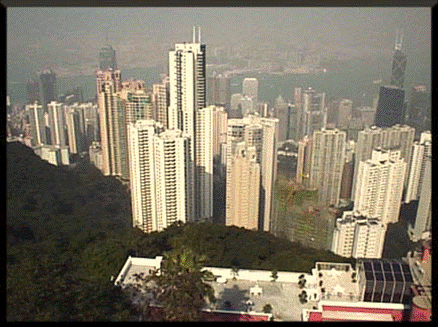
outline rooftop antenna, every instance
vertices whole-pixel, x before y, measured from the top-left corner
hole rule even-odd
[[[198,43],[201,43],[201,29],[199,25],[198,27],[198,40],[199,38]]]
[[[195,43],[195,33],[196,35],[195,30],[195,26],[193,26],[193,43]]]

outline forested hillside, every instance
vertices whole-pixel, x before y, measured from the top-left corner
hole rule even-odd
[[[208,255],[206,265],[210,266],[284,270],[309,272],[315,261],[350,261],[327,252],[309,249],[263,232],[258,232],[208,223],[196,224],[176,224],[159,233],[145,234],[131,227],[130,199],[126,187],[112,177],[104,177],[94,166],[84,163],[73,168],[53,166],[42,160],[24,145],[14,142],[7,145],[7,321],[71,321],[136,320],[136,315],[131,309],[126,297],[116,288],[112,286],[111,278],[117,276],[128,255],[152,257],[179,247],[182,243],[197,253]]]

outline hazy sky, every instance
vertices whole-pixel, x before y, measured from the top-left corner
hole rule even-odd
[[[104,45],[107,31],[110,42],[116,50],[119,68],[126,64],[136,62],[148,62],[151,57],[166,60],[169,48],[174,42],[191,41],[192,25],[201,26],[203,43],[210,45],[247,43],[255,45],[271,40],[284,43],[307,44],[316,44],[330,46],[368,48],[391,54],[393,51],[397,27],[404,29],[403,51],[408,55],[410,62],[415,64],[415,60],[428,63],[431,55],[431,12],[429,8],[284,8],[79,8],[7,8],[7,51],[8,81],[20,81],[28,78],[37,70],[47,67],[60,68],[78,64],[86,64],[92,67],[97,66],[99,49]]]

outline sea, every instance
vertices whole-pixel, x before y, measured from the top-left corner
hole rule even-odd
[[[232,76],[232,93],[240,93],[242,89],[242,82],[245,77],[256,77],[259,82],[259,101],[267,102],[273,104],[276,98],[281,95],[287,101],[292,101],[295,87],[300,87],[304,89],[311,87],[317,92],[326,92],[326,99],[335,98],[345,98],[353,100],[355,106],[372,106],[374,97],[378,94],[379,87],[389,82],[390,70],[390,61],[387,66],[380,64],[372,64],[365,62],[347,62],[336,69],[329,69],[325,72],[302,74],[251,73]],[[94,75],[81,75],[69,77],[57,77],[57,84],[58,94],[62,94],[78,87],[82,87],[85,101],[92,101],[96,95],[96,84]],[[165,71],[159,67],[145,67],[147,68],[121,69],[122,80],[133,78],[143,80],[147,88],[152,89],[152,84],[160,82]],[[423,66],[426,68],[406,71],[405,86],[406,93],[405,100],[409,99],[411,88],[414,84],[424,84],[430,89],[431,72],[427,70],[427,66]],[[12,105],[17,104],[22,104],[26,102],[26,86],[24,82],[8,81],[7,90]],[[207,77],[212,73],[212,68],[207,68]]]

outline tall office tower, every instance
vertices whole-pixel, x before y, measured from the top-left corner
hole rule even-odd
[[[341,129],[346,129],[349,121],[352,119],[352,109],[353,101],[352,101],[348,99],[343,99],[339,101],[339,106],[337,118],[337,127]]]
[[[220,163],[221,145],[227,142],[227,113],[224,107],[215,106],[213,114],[213,157]]]
[[[285,100],[279,95],[276,100],[274,106],[274,116],[279,119],[279,136],[278,141],[281,142],[285,141],[288,139],[289,129],[290,120],[289,107]]]
[[[221,74],[215,75],[207,78],[207,103],[211,105],[223,106],[228,110],[230,109],[231,89],[231,78]]]
[[[383,224],[376,219],[372,219],[361,216],[353,211],[344,211],[342,218],[337,219],[333,235],[332,246],[332,252],[343,257],[366,258],[381,258],[385,239],[386,229],[386,225]]]
[[[92,102],[82,103],[79,106],[80,110],[84,113],[85,133],[86,147],[87,148],[91,146],[93,142],[97,142],[100,141],[99,121],[98,112],[98,108],[97,104],[93,104]]]
[[[129,176],[125,117],[125,113],[117,92],[121,91],[120,78],[120,72],[109,70],[104,72],[98,72],[97,84],[101,86],[98,92],[98,105],[100,125],[101,143],[103,158],[103,174],[107,176],[119,176],[123,179],[127,180]]]
[[[49,122],[49,127],[51,131],[51,144],[64,147],[67,143],[65,137],[65,127],[64,129],[65,123],[64,104],[54,101],[53,101],[48,104]]]
[[[242,83],[242,94],[251,97],[255,103],[259,102],[258,101],[258,82],[257,78],[244,78],[243,82]]]
[[[40,102],[40,90],[38,81],[33,80],[35,79],[31,79],[27,82],[26,86],[27,92],[27,98],[28,104],[32,104],[36,102]]]
[[[310,187],[318,189],[319,201],[324,204],[338,206],[343,168],[345,159],[346,133],[337,129],[324,129],[313,132],[310,175]]]
[[[42,104],[44,109],[46,110],[47,108],[47,104],[52,101],[56,101],[57,99],[56,82],[56,74],[50,69],[45,69],[40,73],[39,77],[40,77],[42,93]]]
[[[399,88],[403,88],[404,86],[405,71],[406,67],[407,59],[406,55],[401,51],[402,46],[403,34],[399,35],[397,30],[397,34],[395,46],[395,50],[392,67],[391,78],[390,84]]]
[[[311,87],[303,92],[303,97],[302,101],[303,111],[302,109],[303,118],[301,122],[303,124],[302,128],[303,136],[305,135],[312,136],[314,131],[319,130],[325,127],[326,120],[325,103],[325,93],[316,93]]]
[[[240,93],[234,93],[236,94],[232,94],[230,101],[230,109],[234,111],[239,110],[239,103],[241,99],[244,96]]]
[[[297,183],[302,184],[308,186],[309,179],[310,173],[311,151],[311,139],[306,135],[304,138],[298,141],[297,167],[296,175],[296,179]]]
[[[366,128],[367,128],[371,127],[374,123],[375,115],[375,109],[371,108],[373,107],[365,106],[360,107],[356,108],[356,110],[359,116],[362,120]]]
[[[118,69],[117,68],[116,59],[116,55],[115,51],[112,47],[111,45],[107,45],[102,48],[101,49],[99,53],[99,69],[102,71],[107,70],[110,68],[114,70]]]
[[[167,75],[162,81],[162,82],[157,84],[153,84],[153,119],[156,121],[161,123],[166,130],[168,127],[168,117],[169,95],[169,78]]]
[[[260,165],[257,161],[256,147],[252,146],[248,147],[245,142],[241,142],[236,145],[236,152],[231,159],[231,168],[230,170],[231,188],[227,191],[231,193],[229,197],[230,201],[227,207],[226,222],[226,226],[232,226],[243,227],[247,229],[258,230],[259,212],[260,180]]]
[[[138,120],[137,122],[128,124],[131,192],[133,220],[133,226],[139,228],[145,232],[160,231],[177,221],[187,222],[193,215],[193,197],[187,197],[186,192],[190,190],[187,184],[190,178],[189,171],[190,150],[188,137],[184,136],[180,130],[167,130],[163,132],[161,124],[151,120]]]
[[[121,103],[125,112],[125,116],[126,124],[133,123],[139,120],[149,120],[153,119],[153,111],[152,94],[145,91],[144,81],[131,80],[126,82],[122,82],[122,89],[119,93]]]
[[[426,155],[424,162],[424,168],[423,181],[420,187],[418,206],[414,225],[410,224],[408,228],[408,233],[412,241],[416,242],[422,239],[426,239],[430,237],[431,227],[432,208],[431,203],[432,199],[431,194],[431,189],[432,185],[431,180],[431,157]]]
[[[261,175],[260,192],[259,219],[259,229],[265,231],[270,231],[271,218],[273,214],[273,189],[277,174],[277,155],[276,155],[278,139],[278,119],[272,118],[262,118],[255,115],[251,115],[240,119],[228,119],[227,147],[227,162],[226,166],[227,172],[226,187],[227,191],[226,198],[226,209],[229,210],[231,184],[233,181],[230,176],[231,172],[231,160],[236,150],[236,144],[240,142],[244,141],[248,147],[255,146],[257,162],[260,166]]]
[[[378,219],[385,224],[398,222],[401,204],[403,189],[404,177],[407,165],[405,161],[400,158],[400,150],[393,151],[378,149],[373,151],[372,158],[359,163],[357,174],[357,180],[354,195],[354,210],[368,218],[374,218]]]
[[[207,144],[212,148],[212,108],[207,110],[210,114],[200,111],[206,107],[206,76],[205,53],[206,49],[205,45],[200,43],[200,29],[199,32],[198,41],[195,40],[195,29],[192,43],[177,43],[174,50],[169,51],[169,61],[170,103],[168,113],[168,127],[171,129],[178,129],[184,132],[190,138],[190,147],[192,170],[198,172],[202,172],[202,174],[194,174],[195,180],[194,198],[196,199],[195,216],[195,220],[199,220],[211,218],[212,212],[209,208],[211,208],[212,198],[211,199],[212,191],[205,194],[199,193],[208,188],[211,184],[206,174],[212,171],[213,160],[212,156],[207,159],[206,156],[209,151],[205,148]],[[203,140],[201,136],[207,135],[211,135],[208,140]],[[205,127],[204,124],[211,124]]]
[[[405,196],[405,203],[409,203],[413,200],[417,200],[420,194],[422,187],[423,181],[430,183],[424,178],[425,168],[425,164],[428,157],[431,157],[431,133],[428,131],[421,133],[420,141],[416,141],[413,145],[412,153]]]
[[[389,85],[380,87],[379,98],[376,111],[374,123],[377,127],[389,127],[393,126],[397,124],[404,124],[404,113],[405,115],[404,105],[405,91],[398,87]]]
[[[28,114],[31,128],[32,144],[34,146],[46,145],[47,144],[45,128],[44,115],[44,111],[43,106],[36,102],[33,104],[29,104],[25,106],[25,110]]]
[[[416,136],[415,138],[418,139],[421,132],[430,129],[431,125],[430,101],[430,96],[425,85],[416,85],[412,87],[411,98],[408,111],[407,118],[407,124],[412,127],[415,128]]]

